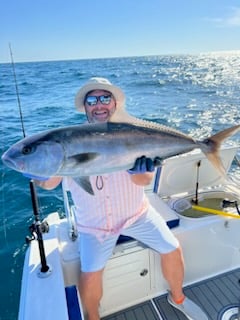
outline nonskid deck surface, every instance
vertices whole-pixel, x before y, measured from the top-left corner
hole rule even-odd
[[[219,315],[228,306],[233,305],[237,305],[240,307],[240,267],[238,269],[231,271],[186,287],[184,289],[185,294],[194,301],[205,311],[208,316],[209,320],[217,320]],[[163,295],[153,299],[108,316],[102,318],[102,320],[153,320],[157,319],[166,320],[186,320],[186,317],[182,313],[171,306],[167,301],[167,295]]]

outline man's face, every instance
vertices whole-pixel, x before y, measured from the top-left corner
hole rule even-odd
[[[115,111],[116,109],[116,102],[113,96],[110,92],[103,90],[93,90],[86,95],[84,104],[87,117],[89,122],[92,123],[98,123],[107,122]]]

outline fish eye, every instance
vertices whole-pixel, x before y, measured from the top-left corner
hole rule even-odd
[[[28,155],[32,153],[33,151],[34,153],[35,148],[34,147],[29,145],[30,146],[24,146],[22,149],[22,154],[24,155]]]

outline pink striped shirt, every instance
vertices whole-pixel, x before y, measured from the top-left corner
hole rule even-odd
[[[148,209],[149,203],[144,191],[144,187],[136,185],[132,182],[129,174],[125,171],[97,176],[91,176],[90,179],[91,184],[94,191],[94,195],[91,195],[86,192],[71,178],[67,178],[68,189],[70,190],[76,209],[76,219],[78,230],[81,232],[95,234],[99,240],[103,241],[107,235],[120,233],[121,229],[127,227],[133,223]]]

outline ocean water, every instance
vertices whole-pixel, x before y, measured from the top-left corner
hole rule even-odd
[[[79,87],[92,76],[99,76],[106,77],[125,91],[127,98],[126,108],[132,114],[138,117],[164,124],[182,131],[198,139],[209,136],[223,129],[240,123],[240,52],[225,54],[216,54],[160,56],[83,60],[22,63],[15,64],[18,87],[26,135],[30,135],[51,128],[85,122],[85,116],[76,112],[74,105],[74,96]],[[17,320],[23,262],[26,249],[25,236],[29,234],[28,227],[33,221],[28,179],[4,166],[0,160],[1,178],[0,193],[0,320]],[[0,120],[1,130],[0,149],[1,154],[9,147],[23,136],[12,68],[10,64],[0,64]],[[43,218],[50,212],[58,210],[61,215],[63,208],[61,190],[59,189],[48,191],[37,189],[41,216]],[[233,145],[240,144],[239,133],[226,142]],[[240,169],[235,162],[230,170],[239,177]]]

